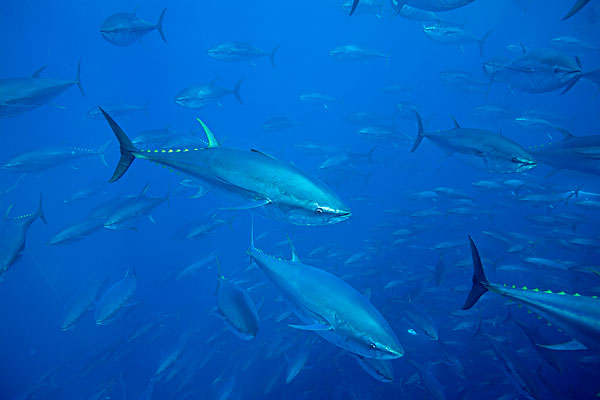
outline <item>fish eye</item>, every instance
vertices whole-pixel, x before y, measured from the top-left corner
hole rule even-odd
[[[323,213],[323,209],[321,207],[317,207],[315,210],[316,213],[321,214]]]
[[[370,349],[373,350],[377,349],[377,347],[375,343],[371,342],[369,345]]]
[[[513,157],[511,161],[514,163],[519,163],[519,160],[518,159]]]

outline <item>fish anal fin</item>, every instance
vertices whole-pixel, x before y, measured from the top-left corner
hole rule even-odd
[[[295,329],[310,331],[325,331],[334,329],[330,326],[330,325],[318,323],[314,323],[316,324],[306,325],[299,325],[289,324],[288,326]]]
[[[264,200],[259,200],[251,203],[236,207],[231,207],[219,208],[219,210],[228,211],[236,211],[253,209],[257,208],[270,204],[270,201],[266,199],[262,199]]]
[[[537,346],[552,350],[563,351],[585,350],[589,350],[585,345],[574,339],[567,342],[550,345],[536,344]]]

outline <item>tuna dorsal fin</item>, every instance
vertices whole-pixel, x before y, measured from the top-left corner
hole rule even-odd
[[[42,67],[35,71],[32,75],[32,77],[37,78],[39,78],[41,74],[45,69],[48,66],[42,66]]]
[[[520,46],[521,46],[522,54],[525,54],[527,50],[526,49],[525,45],[521,42],[519,42]]]
[[[131,268],[126,271],[125,279],[130,277],[135,278],[136,276],[135,268]]]
[[[450,116],[454,124],[454,127],[457,128],[461,128],[461,127],[457,121],[454,116],[450,115],[452,116]]]
[[[14,205],[15,204],[10,204],[7,209],[5,213],[4,218],[5,220],[8,219],[9,214],[12,209]]]
[[[292,256],[291,261],[294,262],[300,262],[300,260],[297,254],[295,247],[292,242],[288,235],[288,241],[290,245]]]
[[[276,160],[278,159],[275,157],[258,150],[254,149],[251,149],[252,152],[257,153],[270,158]]]
[[[574,138],[575,136],[568,131],[564,129],[560,128],[557,128],[557,129],[563,136],[565,140],[568,139]]]
[[[202,126],[207,137],[207,139],[209,143],[208,148],[213,148],[220,147],[219,143],[212,132],[210,130],[200,118],[197,118],[197,120]]]

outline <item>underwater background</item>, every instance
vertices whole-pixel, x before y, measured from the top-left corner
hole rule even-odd
[[[5,1],[0,7],[0,79],[29,76],[45,65],[40,77],[70,81],[70,87],[52,99],[7,106],[33,109],[0,119],[0,205],[6,221],[35,212],[41,194],[46,223],[33,220],[21,255],[0,275],[0,399],[205,399],[568,398],[593,398],[600,390],[600,359],[597,350],[548,350],[537,345],[568,342],[570,337],[511,299],[487,293],[471,310],[461,310],[471,286],[473,270],[467,234],[474,237],[489,281],[593,297],[600,294],[600,170],[574,171],[540,162],[525,172],[501,173],[464,161],[457,152],[441,149],[426,137],[415,152],[410,152],[417,135],[415,109],[423,119],[425,132],[453,129],[455,119],[463,127],[483,129],[513,140],[525,149],[566,140],[561,130],[576,136],[597,135],[600,122],[599,74],[583,76],[564,95],[559,89],[532,94],[483,73],[482,64],[496,55],[512,60],[531,49],[552,48],[556,37],[576,37],[582,41],[558,49],[586,73],[600,67],[600,4],[593,0],[578,13],[562,21],[572,2],[556,1],[477,0],[425,22],[394,15],[393,4],[365,1],[350,18],[339,1],[235,1],[51,2]],[[224,210],[250,202],[185,180],[186,175],[138,159],[118,182],[107,183],[119,158],[119,147],[104,117],[87,115],[99,105],[129,105],[129,112],[111,114],[131,139],[150,129],[179,134],[196,144],[206,139],[197,117],[207,125],[224,148],[257,149],[321,180],[352,209],[349,220],[323,226],[304,226],[254,215],[255,245],[278,258],[291,259],[288,236],[303,263],[328,271],[365,295],[387,321],[404,349],[405,356],[391,360],[393,380],[366,372],[351,354],[309,331],[288,327],[299,323],[288,300],[248,256],[253,210]],[[70,243],[47,244],[60,230],[87,219],[94,208],[110,200],[137,197],[148,183],[146,197],[170,196],[120,230],[101,225]],[[224,276],[248,293],[258,312],[259,331],[253,340],[240,340],[216,309],[217,255]],[[101,35],[100,28],[108,17],[124,11],[154,24],[166,7],[162,27],[167,43],[153,27],[129,46],[116,46]],[[53,147],[98,150],[102,152],[23,172],[6,167],[11,159],[25,152]],[[107,288],[124,278],[130,269],[138,281],[119,318],[107,324],[96,323],[95,310]],[[239,92],[243,105],[230,93],[201,108],[184,108],[174,100],[183,89],[202,82],[231,90],[243,78]],[[266,54],[251,60],[228,62],[209,56],[208,49],[226,41],[251,44]],[[423,27],[449,23],[479,37],[461,44],[443,44],[429,39]],[[67,329],[61,329],[72,304],[97,281],[103,283],[80,318]],[[370,50],[349,61],[329,53],[343,44]],[[188,239],[182,227],[199,220],[205,232]],[[600,164],[599,139],[583,156]],[[306,93],[321,93],[334,99],[312,102],[300,100]],[[502,115],[475,111],[484,104],[501,105]],[[74,191],[93,187],[83,199],[69,200]],[[265,125],[272,117],[284,117],[284,128]],[[194,262],[203,262],[192,274],[177,275]],[[73,82],[80,59],[80,82],[85,98]],[[480,53],[477,41],[493,28]],[[300,363],[298,375],[287,379],[293,364]],[[444,80],[448,71],[469,76]],[[169,147],[149,142],[148,149]],[[514,122],[527,115],[536,121]],[[436,338],[426,333],[433,323]],[[360,134],[368,126],[375,135]],[[6,244],[16,237],[0,236]],[[272,64],[268,56],[277,45]]]

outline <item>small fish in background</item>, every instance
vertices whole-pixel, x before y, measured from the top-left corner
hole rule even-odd
[[[196,109],[212,104],[216,104],[221,105],[220,100],[229,95],[233,95],[240,104],[245,105],[240,94],[240,89],[244,79],[240,79],[233,89],[229,90],[216,85],[215,80],[209,83],[197,84],[189,87],[181,91],[175,98],[175,103],[185,108]]]
[[[331,96],[324,94],[315,92],[311,92],[300,95],[300,100],[305,103],[312,104],[320,105],[323,109],[327,110],[330,104],[337,102],[337,99]]]
[[[163,21],[166,10],[166,7],[161,13],[156,24],[150,23],[138,17],[135,10],[131,13],[118,13],[110,16],[104,20],[100,27],[101,36],[110,43],[117,46],[128,46],[139,41],[141,44],[141,39],[153,30],[157,30],[164,42],[167,42],[163,29]]]
[[[229,62],[247,61],[248,62],[254,64],[254,59],[262,57],[268,57],[273,67],[275,67],[275,56],[280,46],[278,45],[274,47],[272,51],[268,53],[255,47],[249,43],[245,42],[225,42],[211,47],[207,52],[209,56],[217,60]]]
[[[101,107],[111,114],[117,116],[127,118],[131,118],[131,116],[141,112],[147,116],[148,116],[148,108],[150,103],[149,101],[146,103],[141,105],[122,103],[111,103],[102,105]],[[98,108],[96,106],[88,110],[87,114],[86,114],[88,118],[96,120],[102,120],[104,119]]]
[[[389,56],[378,51],[361,46],[360,45],[349,45],[345,45],[339,46],[331,50],[329,54],[336,59],[343,61],[366,61],[376,59],[384,59],[387,64]]]

